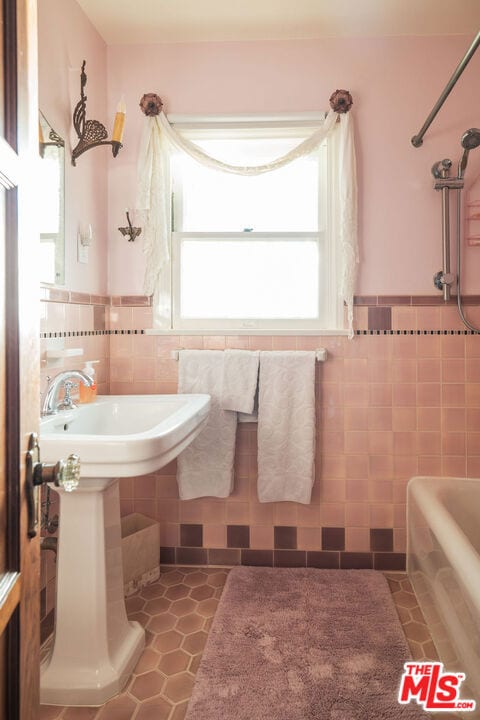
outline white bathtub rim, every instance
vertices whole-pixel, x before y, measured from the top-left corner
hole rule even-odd
[[[409,506],[413,496],[420,500],[419,507],[433,531],[442,549],[450,564],[454,568],[461,583],[466,588],[476,608],[480,613],[480,556],[474,548],[466,535],[449,512],[437,494],[431,492],[431,486],[437,484],[474,482],[480,484],[480,479],[432,477],[428,476],[416,476],[410,479],[407,488],[407,519],[409,515]],[[407,559],[411,554],[409,533],[407,533]],[[429,483],[426,488],[425,480]]]

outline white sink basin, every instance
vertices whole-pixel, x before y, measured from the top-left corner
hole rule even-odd
[[[210,405],[210,395],[101,396],[92,403],[42,419],[40,425],[41,461],[54,463],[72,453],[80,455],[80,483],[73,493],[58,487],[60,498],[60,519],[57,560],[57,576],[54,641],[50,652],[41,665],[40,698],[42,704],[69,706],[100,706],[124,688],[144,648],[145,632],[138,622],[128,621],[124,601],[120,519],[119,478],[142,475],[156,471],[176,457],[195,438],[207,421]],[[156,504],[153,499],[151,509],[144,511],[156,518]]]
[[[210,396],[201,394],[183,394],[177,395],[151,395],[99,396],[93,403],[81,405],[75,410],[61,412],[54,416],[42,418],[40,425],[40,438],[42,461],[53,462],[74,452],[81,457],[81,477],[117,477],[138,476],[153,472],[167,464],[186,448],[206,423],[210,406]]]

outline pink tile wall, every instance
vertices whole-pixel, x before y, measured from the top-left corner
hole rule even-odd
[[[47,384],[47,376],[53,376],[64,370],[71,369],[81,369],[87,360],[100,360],[99,364],[95,365],[98,388],[98,394],[107,394],[109,387],[109,362],[110,346],[109,337],[106,333],[109,318],[105,306],[89,304],[82,304],[42,301],[40,305],[41,327],[41,387],[43,393]],[[79,348],[83,349],[83,355],[56,361],[55,366],[46,360],[46,351],[59,341],[45,336],[49,334],[62,336],[61,341],[65,348]]]
[[[317,473],[310,506],[287,503],[259,504],[256,491],[256,424],[239,424],[237,432],[234,493],[226,500],[207,498],[185,502],[178,499],[175,462],[155,474],[140,478],[125,478],[120,481],[122,515],[137,511],[161,521],[161,546],[178,547],[181,524],[203,524],[203,548],[227,548],[227,525],[249,525],[251,550],[271,550],[274,546],[274,526],[296,526],[298,551],[314,551],[322,548],[322,528],[345,528],[345,552],[367,553],[370,547],[370,528],[393,530],[393,552],[406,551],[405,515],[407,479],[416,474],[480,476],[480,339],[477,335],[451,334],[412,334],[408,332],[461,330],[453,307],[400,305],[391,307],[391,329],[409,334],[358,334],[352,342],[342,337],[290,336],[150,336],[139,332],[152,326],[152,310],[148,307],[90,305],[84,299],[82,303],[41,301],[41,333],[82,333],[65,338],[65,347],[83,347],[84,356],[63,361],[56,368],[47,368],[44,355],[49,339],[42,337],[42,389],[47,375],[82,366],[86,359],[99,359],[98,374],[99,393],[176,393],[178,364],[169,354],[177,348],[313,349],[326,346],[329,360],[317,364]],[[43,614],[48,614],[54,606],[55,566],[53,553],[42,552]],[[368,307],[355,307],[356,329],[368,331]],[[480,307],[468,307],[469,318],[480,323]],[[53,505],[51,514],[58,512],[58,505]]]
[[[273,526],[284,525],[298,527],[297,548],[320,550],[320,527],[346,527],[346,551],[368,551],[369,528],[393,528],[394,552],[405,552],[406,483],[415,474],[450,475],[480,475],[480,337],[470,335],[372,334],[356,336],[353,341],[336,337],[160,336],[123,335],[111,336],[111,393],[143,392],[176,393],[178,363],[170,358],[170,350],[183,347],[198,348],[302,349],[328,348],[328,361],[317,364],[317,470],[311,505],[303,506],[291,503],[260,504],[256,492],[256,424],[240,424],[237,431],[235,492],[227,500],[205,499],[182,502],[178,499],[174,463],[144,481],[122,480],[122,513],[142,512],[161,521],[161,545],[173,546],[178,543],[179,523],[201,523],[204,527],[204,547],[226,548],[226,524],[250,525],[250,548],[273,549]],[[393,307],[392,330],[460,330],[450,307]],[[120,308],[111,322],[113,329],[125,321],[138,329],[151,327],[146,309]],[[365,308],[357,308],[357,329],[366,329]],[[470,310],[480,319],[478,307]]]

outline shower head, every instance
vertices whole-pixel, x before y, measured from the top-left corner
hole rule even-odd
[[[458,167],[458,177],[462,179],[467,165],[469,152],[480,145],[480,129],[476,128],[470,128],[461,136],[461,144],[464,149],[464,151]]]
[[[461,144],[464,149],[469,150],[476,148],[480,145],[480,129],[476,128],[471,128],[462,135]]]

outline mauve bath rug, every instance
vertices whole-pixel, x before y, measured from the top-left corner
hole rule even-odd
[[[381,573],[368,570],[330,570],[239,567],[230,572],[212,627],[195,683],[185,720],[410,720],[429,717],[417,704],[398,705],[397,696],[404,662],[410,659],[408,647],[395,610],[387,582]]]

